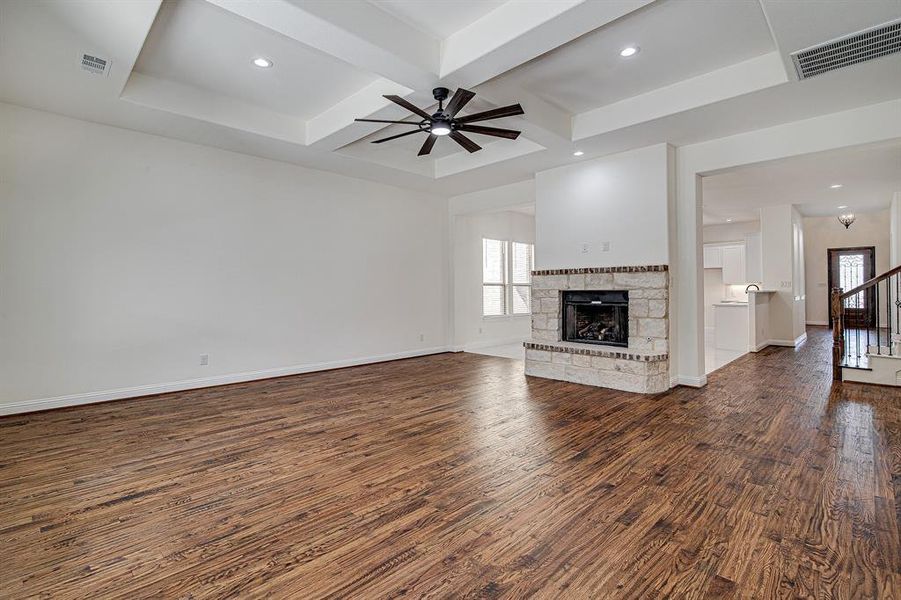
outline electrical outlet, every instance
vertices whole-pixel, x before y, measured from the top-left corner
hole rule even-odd
[[[200,364],[201,366],[205,366],[209,364],[209,355],[207,354],[201,354],[200,357]]]
[[[421,342],[424,341],[425,337],[423,333],[420,333],[419,337],[419,341]]]
[[[581,246],[581,253],[583,254],[587,254],[590,252],[591,246],[589,243],[582,243]]]
[[[483,333],[483,331],[482,327],[479,327],[478,329],[478,333],[481,334]]]
[[[608,241],[603,241],[601,245],[601,251],[604,252],[609,252],[610,250],[610,242]]]

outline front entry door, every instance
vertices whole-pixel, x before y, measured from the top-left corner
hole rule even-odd
[[[848,291],[862,284],[875,276],[875,247],[857,247],[855,248],[840,248],[828,250],[828,277],[827,306],[831,306],[829,296],[833,287],[841,287],[843,291]],[[875,299],[872,295],[876,288],[872,288],[846,300],[845,326],[851,328],[863,328],[875,326]],[[832,316],[830,310],[829,322],[832,326]]]

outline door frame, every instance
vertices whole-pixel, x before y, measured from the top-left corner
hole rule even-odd
[[[833,324],[831,306],[831,294],[833,287],[832,258],[833,254],[837,252],[870,251],[870,270],[874,277],[876,276],[876,246],[858,246],[853,247],[827,248],[827,307],[831,307],[828,313],[828,323],[831,328]]]

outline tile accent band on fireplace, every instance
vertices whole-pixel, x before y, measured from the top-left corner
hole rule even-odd
[[[574,268],[558,269],[532,270],[532,276],[561,275],[596,274],[605,273],[625,273],[648,272],[664,272],[668,271],[668,265],[647,265],[645,266],[629,266],[607,267]]]
[[[527,349],[566,353],[622,359],[646,362],[654,362],[668,360],[668,353],[639,353],[624,351],[601,349],[596,346],[588,347],[582,347],[582,345],[570,342],[548,343],[527,342],[522,345]]]

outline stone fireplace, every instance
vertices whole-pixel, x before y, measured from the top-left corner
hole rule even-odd
[[[532,278],[532,338],[525,343],[526,353],[525,370],[528,375],[641,393],[657,393],[669,389],[668,344],[668,267],[664,265],[653,266],[564,269],[534,271]]]

